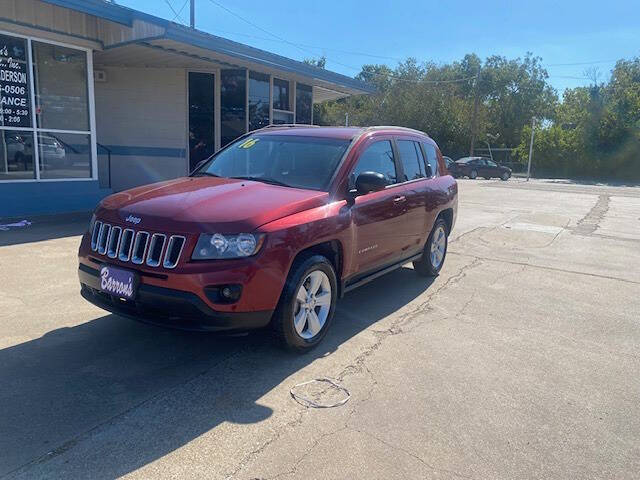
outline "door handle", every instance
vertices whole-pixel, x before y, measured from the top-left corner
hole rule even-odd
[[[404,196],[398,196],[393,199],[394,203],[401,203],[406,201],[406,197]]]

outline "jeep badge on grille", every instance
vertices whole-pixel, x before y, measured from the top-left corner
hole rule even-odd
[[[141,222],[141,218],[133,216],[134,215],[130,215],[124,220],[127,222],[129,222],[137,225],[138,224]]]

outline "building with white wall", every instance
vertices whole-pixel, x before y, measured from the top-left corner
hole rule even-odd
[[[354,79],[101,0],[0,0],[0,217],[91,210],[103,196],[131,187],[186,175],[194,165],[244,133],[274,123],[313,123],[313,103],[358,94],[372,93],[372,88]]]

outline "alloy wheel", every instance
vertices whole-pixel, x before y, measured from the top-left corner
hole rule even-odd
[[[296,295],[293,317],[294,327],[299,336],[307,340],[311,339],[317,335],[322,329],[326,322],[331,308],[332,292],[330,280],[326,274],[320,270],[315,270],[310,272],[301,284]]]
[[[430,249],[430,257],[433,268],[437,270],[440,266],[444,258],[446,246],[446,232],[442,226],[438,226],[434,232],[432,238]]]

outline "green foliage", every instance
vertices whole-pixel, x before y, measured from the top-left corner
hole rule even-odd
[[[445,155],[456,157],[467,155],[469,150],[474,99],[478,96],[478,111],[476,133],[476,148],[484,148],[486,139],[490,138],[492,147],[516,148],[515,160],[526,163],[528,156],[532,117],[537,119],[536,136],[534,144],[534,172],[539,175],[608,178],[640,179],[640,58],[618,61],[609,83],[566,90],[561,101],[548,82],[548,74],[541,64],[541,59],[529,53],[524,58],[510,59],[493,55],[483,61],[475,54],[466,55],[461,61],[447,64],[421,63],[411,57],[392,68],[385,65],[364,65],[356,78],[375,86],[378,93],[374,95],[356,96],[314,105],[314,122],[321,125],[343,125],[348,112],[351,125],[401,125],[425,131],[437,141]]]
[[[563,100],[555,109],[554,122],[537,129],[534,144],[534,162],[536,174],[540,176],[563,176],[640,181],[640,58],[631,60],[622,60],[617,63],[609,83],[586,88],[582,87],[565,91]],[[517,157],[523,161],[527,160],[531,129],[525,127],[522,131],[520,144],[517,150]]]
[[[425,131],[438,141],[443,151],[450,156],[462,156],[468,153],[471,134],[471,119],[476,89],[479,96],[477,135],[479,147],[483,147],[488,134],[498,139],[494,146],[512,147],[519,143],[523,126],[530,122],[533,114],[548,116],[553,110],[557,100],[554,91],[546,84],[547,73],[540,65],[540,59],[529,54],[523,59],[508,60],[499,56],[490,57],[483,63],[477,55],[469,54],[460,61],[442,65],[431,63],[419,64],[415,58],[409,58],[392,69],[385,65],[364,65],[356,78],[375,86],[379,92],[375,95],[357,96],[316,105],[314,112],[315,122],[322,125],[343,124],[348,111],[351,124],[364,126],[380,124],[401,125]]]

